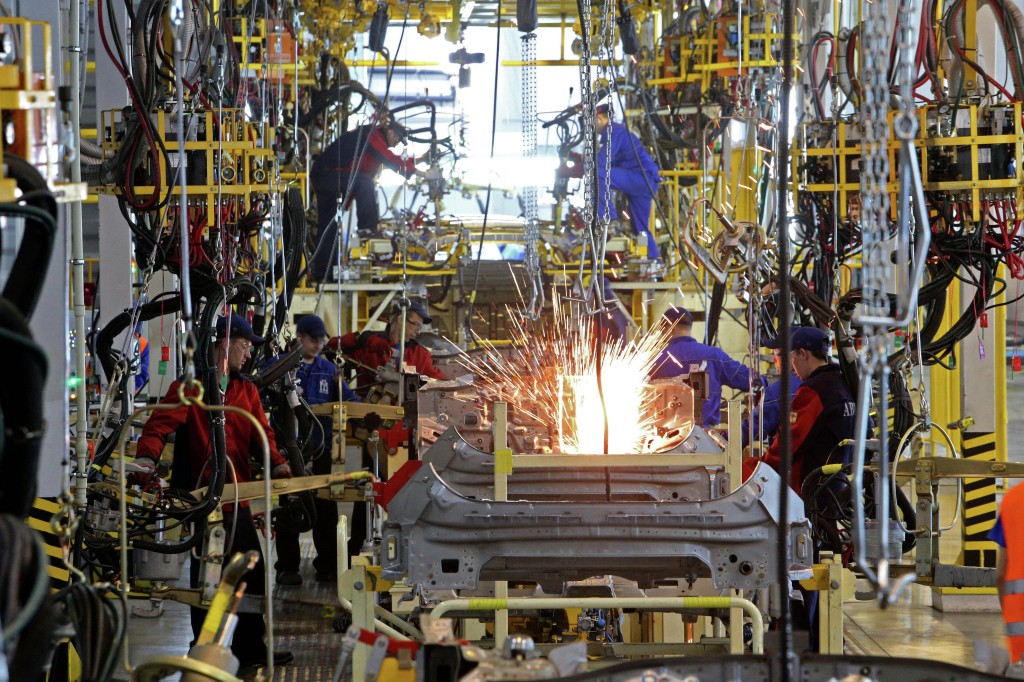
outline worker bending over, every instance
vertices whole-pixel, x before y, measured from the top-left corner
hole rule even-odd
[[[702,406],[702,425],[706,430],[719,424],[721,417],[721,393],[723,385],[745,392],[758,382],[763,382],[763,377],[753,378],[751,369],[729,357],[727,353],[719,348],[698,342],[692,335],[693,318],[690,312],[683,308],[673,306],[664,313],[660,323],[671,328],[671,339],[667,347],[656,360],[650,378],[655,379],[676,377],[697,371],[706,372],[708,395]]]

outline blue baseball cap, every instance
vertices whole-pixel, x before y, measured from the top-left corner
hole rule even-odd
[[[798,326],[791,329],[791,350],[797,350],[801,349],[811,351],[819,350],[823,352],[829,352],[830,344],[828,334],[824,331],[815,327]],[[781,349],[781,337],[763,341],[764,347],[772,349]]]
[[[672,306],[663,313],[663,319],[667,324],[685,326],[689,327],[693,325],[693,319],[692,315],[689,311],[682,307]]]
[[[300,318],[296,324],[296,332],[300,333],[315,339],[323,338],[329,336],[325,324],[319,316],[312,314],[308,314]]]
[[[231,338],[240,337],[245,338],[255,345],[262,345],[266,339],[255,334],[250,324],[242,317],[234,313],[230,315],[230,332],[228,335],[228,317],[219,317],[216,323],[216,335],[218,340],[230,335]]]
[[[422,301],[416,300],[411,300],[408,305],[407,311],[417,313],[423,320],[427,324],[431,323],[432,319],[427,310],[426,306]],[[392,315],[400,315],[402,310],[401,304],[397,304],[393,309]]]

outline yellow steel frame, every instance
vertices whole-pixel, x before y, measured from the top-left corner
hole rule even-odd
[[[258,147],[255,140],[268,140],[271,132],[267,125],[246,122],[243,112],[231,108],[218,111],[210,110],[196,112],[193,116],[202,117],[197,140],[186,140],[184,144],[186,152],[203,152],[207,184],[187,185],[190,206],[204,210],[209,217],[228,202],[235,203],[233,216],[229,216],[226,222],[232,222],[252,208],[256,199],[270,194],[272,186],[276,189],[277,178],[271,177],[274,170],[272,149]],[[170,113],[161,111],[151,116],[157,136],[162,140],[167,151],[176,158],[179,146],[177,141],[168,139],[175,126]],[[121,110],[102,111],[100,131],[117,131],[122,125]],[[92,189],[96,194],[119,195],[124,191],[118,185],[104,185]],[[114,152],[121,142],[105,138],[100,145],[106,151]],[[138,196],[148,196],[155,190],[152,186],[135,187]],[[172,229],[173,217],[169,210],[165,215],[164,229]],[[231,181],[224,179],[224,170],[232,168],[234,176]],[[222,139],[216,139],[215,133],[218,129]],[[165,166],[164,179],[169,181]],[[178,199],[171,197],[172,206]],[[216,222],[209,220],[211,226]]]
[[[1004,118],[1013,122],[1013,131],[998,135],[978,133],[979,106],[966,104],[962,109],[970,118],[967,135],[949,136],[922,135],[914,142],[920,154],[920,167],[925,191],[938,191],[971,196],[972,220],[981,221],[982,198],[995,193],[1015,195],[1018,205],[1024,205],[1024,164],[1017,163],[1014,177],[1003,179],[982,179],[979,172],[979,157],[989,147],[1002,144],[1013,145],[1015,159],[1024,159],[1024,130],[1021,123],[1021,102],[1002,105],[1012,109],[1012,115]],[[846,217],[849,213],[851,195],[859,195],[860,185],[847,177],[847,170],[860,156],[860,140],[850,135],[852,125],[842,121],[836,124],[835,144],[821,147],[804,146],[799,155],[794,155],[792,161],[792,173],[797,182],[797,191],[839,194],[838,216]],[[971,176],[961,180],[949,181],[937,181],[929,178],[929,157],[947,150],[970,147],[971,163]],[[800,164],[811,158],[821,159],[829,165],[838,164],[833,170],[835,182],[821,183],[805,182],[798,169]],[[886,186],[891,198],[895,199],[898,142],[891,138],[887,146],[890,165],[890,176]],[[927,132],[930,128],[929,123],[937,114],[937,108],[929,106],[918,109],[919,129]],[[808,139],[808,126],[822,126],[819,122],[806,124],[801,139]],[[891,209],[895,211],[895,201],[891,201]],[[890,112],[890,131],[891,123],[894,112]]]
[[[51,28],[48,23],[15,17],[0,18],[0,30],[17,33],[22,47],[15,63],[0,65],[0,113],[10,113],[16,136],[14,144],[9,146],[5,143],[5,150],[24,158],[34,165],[51,185],[57,178],[57,157],[55,109],[56,105],[51,46]],[[0,201],[11,201],[15,199],[16,185],[14,180],[4,178],[0,168]],[[34,57],[38,54],[42,56],[41,66]]]

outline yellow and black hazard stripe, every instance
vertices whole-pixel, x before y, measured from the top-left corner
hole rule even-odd
[[[64,562],[60,538],[53,529],[51,522],[60,509],[60,504],[53,498],[36,498],[29,516],[26,520],[27,525],[40,535],[49,564],[48,568],[51,589],[56,590],[62,588],[70,582],[70,572]]]
[[[997,544],[987,539],[987,535],[993,526],[997,517],[996,478],[965,478],[963,486],[963,564],[967,566],[984,567],[996,567]],[[996,434],[988,432],[963,432],[961,436],[962,440],[962,453],[964,458],[985,461],[996,461]]]

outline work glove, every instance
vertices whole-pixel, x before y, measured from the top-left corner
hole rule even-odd
[[[400,380],[400,375],[396,368],[389,364],[385,364],[378,368],[377,373],[377,380],[384,383],[398,383]]]
[[[137,457],[131,465],[134,467],[134,471],[128,474],[128,482],[133,485],[144,486],[148,485],[155,476],[157,465],[155,461],[147,457]]]
[[[290,466],[286,463],[276,465],[272,470],[271,477],[273,479],[292,478]]]
[[[423,178],[429,181],[436,181],[442,179],[442,174],[441,169],[435,166],[433,166],[424,171]]]

